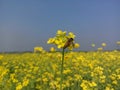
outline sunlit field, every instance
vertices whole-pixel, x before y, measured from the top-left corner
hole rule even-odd
[[[53,52],[55,53],[49,52],[45,52],[43,53],[23,53],[5,54],[0,54],[0,90],[60,90],[60,71],[61,59],[62,55],[61,52]],[[63,90],[120,90],[120,51],[103,51],[83,52],[76,52],[70,51],[72,52],[65,52],[64,63],[63,77],[63,81],[62,86]]]
[[[81,44],[74,42],[74,38],[76,37],[74,33],[70,32],[67,33],[66,31],[58,30],[56,34],[57,35],[53,37],[48,39],[47,44],[54,44],[56,47],[51,47],[49,52],[45,50],[44,49],[43,47],[39,46],[34,47],[34,51],[30,53],[31,52],[21,53],[1,53],[0,56],[0,90],[120,90],[120,52],[119,50],[107,51],[104,49],[107,45],[104,41],[99,48],[95,51],[89,51],[85,52],[81,51],[79,52],[75,51],[71,51],[75,48],[79,48]],[[93,49],[97,46],[94,43],[91,45]],[[119,41],[115,44],[120,45],[120,41]],[[59,48],[59,52],[57,51]],[[56,49],[57,46],[58,49]]]

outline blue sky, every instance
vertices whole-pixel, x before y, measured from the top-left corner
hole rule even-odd
[[[48,39],[48,38],[56,36],[55,35],[57,30],[60,29],[64,31],[65,30],[68,32],[74,32],[76,35],[75,42],[77,42],[81,45],[79,49],[77,50],[91,50],[91,44],[94,43],[96,44],[96,49],[101,46],[102,41],[103,43],[104,41],[107,45],[106,49],[110,50],[111,49],[116,49],[116,41],[120,40],[120,0],[0,0],[0,52],[11,51],[32,51],[34,46],[42,46],[47,50],[52,45],[47,45],[46,43]]]

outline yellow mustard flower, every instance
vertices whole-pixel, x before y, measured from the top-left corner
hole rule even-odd
[[[100,44],[104,47],[106,46],[106,43],[104,43]]]
[[[104,48],[100,47],[99,46],[98,51],[102,51],[103,49]]]
[[[76,48],[80,47],[80,44],[76,43],[74,45],[75,49]]]
[[[70,38],[75,38],[75,37],[74,33],[70,32],[68,34],[69,39]]]
[[[34,52],[40,52],[44,53],[46,51],[42,48],[44,47],[39,46],[35,46],[37,47],[34,47]]]
[[[117,41],[116,44],[119,45],[120,45],[120,41]]]
[[[22,86],[27,86],[29,83],[29,79],[27,79],[26,76],[23,80]]]
[[[53,47],[51,47],[50,50],[51,52],[55,52],[57,50]]]
[[[67,36],[66,31],[58,30],[55,37],[51,38],[48,39],[47,44],[54,44],[58,47],[56,48],[62,48],[66,47],[64,48],[69,47],[68,49],[72,50],[74,47],[70,45],[72,44],[72,43],[75,37],[74,33],[70,32],[69,32]],[[77,48],[79,47],[79,43],[78,45],[77,42],[75,47]],[[72,41],[70,41],[70,38],[72,38]]]
[[[3,56],[1,54],[0,56],[0,60],[2,60]]]
[[[16,87],[16,90],[22,90],[23,86],[22,86],[21,82],[19,82]]]

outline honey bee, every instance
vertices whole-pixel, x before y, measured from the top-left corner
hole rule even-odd
[[[68,47],[72,44],[74,47],[73,38],[69,38],[65,44],[63,48],[64,49]]]

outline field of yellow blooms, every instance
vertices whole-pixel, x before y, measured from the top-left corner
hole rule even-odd
[[[43,53],[28,53],[4,54],[0,54],[0,90],[59,90],[60,88],[60,77],[61,53],[59,52],[49,53],[51,52],[47,52]],[[64,62],[63,81],[62,86],[63,90],[120,90],[120,51],[108,51],[110,52],[105,51],[87,52],[74,52],[70,51],[72,52],[65,52]]]

